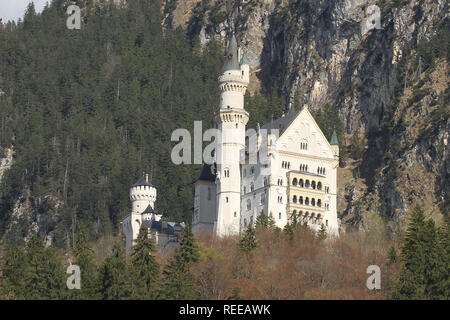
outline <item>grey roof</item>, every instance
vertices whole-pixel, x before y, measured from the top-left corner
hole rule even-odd
[[[211,172],[213,171],[215,172],[216,168],[216,166],[214,163],[213,165],[209,164],[204,164],[200,173],[195,182],[200,180],[201,181],[209,181],[214,182],[216,178],[215,174],[216,173]]]
[[[136,186],[153,186],[148,179],[148,175],[146,175],[144,174],[133,186],[133,187]]]
[[[238,53],[237,42],[234,33],[230,41],[229,46],[227,50],[225,62],[222,71],[235,70],[240,70],[238,58]]]
[[[336,132],[334,129],[330,143],[330,145],[339,145]]]
[[[249,62],[245,53],[244,53],[240,62],[241,65],[249,65]]]
[[[147,220],[143,220],[143,223],[149,228],[153,230],[156,230],[161,233],[170,234],[174,234],[176,226],[177,227],[181,227],[182,230],[186,229],[185,228],[185,223],[183,222],[179,223],[175,222],[167,222],[167,226],[163,231],[162,222],[163,221]]]
[[[297,110],[291,109],[285,116],[267,123],[261,128],[268,130],[275,129],[279,129],[279,135],[280,137],[289,126],[297,117],[300,114],[301,110]]]
[[[151,205],[148,205],[146,209],[142,212],[144,214],[149,213],[151,214],[156,213],[152,207]]]

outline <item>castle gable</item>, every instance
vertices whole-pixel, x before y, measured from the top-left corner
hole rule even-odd
[[[301,111],[293,113],[295,118],[289,119],[289,115],[281,119],[287,118],[285,122],[286,127],[283,127],[284,123],[281,123],[281,128],[274,127],[280,130],[280,135],[277,144],[278,150],[283,151],[301,154],[333,159],[334,157],[332,147],[309,111],[308,108],[303,108]]]

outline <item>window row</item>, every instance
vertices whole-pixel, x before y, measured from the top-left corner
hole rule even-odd
[[[299,211],[297,214],[297,210],[293,210],[291,218],[292,219],[294,215],[297,217],[300,222],[305,222],[315,224],[322,224],[323,222],[323,217],[321,214],[317,214],[313,212],[309,213],[311,212],[306,211],[304,214],[303,211]],[[325,220],[325,226],[328,226],[328,220]]]
[[[326,174],[326,171],[324,167],[318,167],[317,170],[317,174],[324,175]]]
[[[300,144],[300,149],[303,150],[307,150],[308,146],[308,145],[307,141],[302,141]]]
[[[297,186],[303,188],[310,188],[320,190],[322,190],[322,184],[321,182],[317,182],[313,180],[311,181],[307,179],[306,180],[294,178],[292,181],[292,185],[295,186]]]
[[[304,172],[308,172],[308,165],[306,164],[300,164],[299,170]]]
[[[319,199],[311,198],[311,199],[308,197],[303,198],[303,196],[297,197],[295,194],[292,199],[292,201],[294,204],[307,205],[307,206],[309,205],[313,206],[322,207],[322,203],[321,199]]]
[[[290,169],[290,162],[286,161],[282,161],[282,168],[286,169]]]

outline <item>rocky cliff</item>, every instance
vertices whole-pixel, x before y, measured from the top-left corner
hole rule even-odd
[[[405,213],[414,205],[419,204],[438,221],[449,208],[449,196],[447,188],[449,184],[448,149],[449,117],[448,80],[448,3],[443,0],[383,0],[375,1],[353,0],[308,0],[286,1],[255,0],[220,1],[179,0],[167,9],[164,23],[167,28],[184,27],[194,37],[199,36],[203,45],[214,38],[223,41],[233,32],[244,47],[253,71],[251,92],[276,88],[286,101],[298,100],[309,105],[314,112],[329,104],[342,120],[345,134],[341,147],[351,150],[355,141],[361,140],[364,146],[361,152],[348,152],[340,173],[340,215],[343,222],[365,227],[366,216],[376,212],[394,230],[404,222]]]

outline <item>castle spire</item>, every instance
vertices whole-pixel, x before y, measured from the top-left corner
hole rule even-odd
[[[336,131],[334,130],[331,138],[330,145],[339,145],[337,137]]]
[[[234,34],[234,32],[231,39],[227,50],[225,62],[223,68],[223,72],[230,70],[240,70],[239,66],[238,55],[238,50],[236,38]]]

